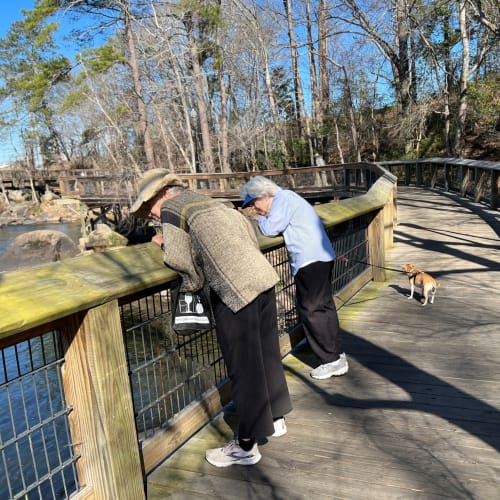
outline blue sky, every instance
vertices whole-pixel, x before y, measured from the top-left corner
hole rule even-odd
[[[11,25],[16,21],[22,19],[21,9],[28,10],[33,9],[35,0],[8,0],[10,1],[2,2],[0,20],[0,37],[4,39]],[[0,167],[6,162],[11,161],[16,159],[16,153],[15,146],[10,137],[5,137],[3,134],[0,138]]]
[[[22,19],[21,9],[28,10],[33,9],[34,7],[35,0],[15,0],[13,1],[2,2],[1,10],[0,23],[0,37],[4,38],[8,30],[12,23],[18,20]]]
[[[6,0],[1,2],[0,13],[0,38],[4,38],[14,22],[23,19],[22,10],[34,10],[35,0]],[[74,26],[75,21],[67,17],[61,15],[57,15],[54,20],[61,23],[60,29],[55,35],[55,39],[61,50],[70,60],[79,49],[76,45],[72,45],[66,38]],[[0,167],[5,166],[6,163],[14,161],[20,157],[24,157],[22,150],[19,146],[19,139],[16,137],[10,137],[8,133],[2,131],[0,134]],[[93,42],[97,44],[102,41],[99,36],[95,36]],[[5,104],[0,104],[0,113],[5,110]],[[79,27],[84,26],[85,22],[77,21]]]

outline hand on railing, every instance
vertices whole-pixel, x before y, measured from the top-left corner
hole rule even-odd
[[[161,247],[163,250],[163,237],[162,233],[158,233],[154,235],[151,241],[155,243]]]

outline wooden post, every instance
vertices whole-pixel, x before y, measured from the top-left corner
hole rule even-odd
[[[499,205],[499,193],[500,171],[491,169],[490,173],[491,177],[490,178],[490,196],[491,208],[494,210],[498,209]]]
[[[480,202],[486,195],[486,189],[488,177],[488,171],[484,170],[476,169],[477,175],[476,177],[475,196],[474,198],[476,202]]]
[[[415,166],[416,170],[416,179],[415,183],[417,187],[418,186],[422,185],[422,167],[420,164],[416,164]]]
[[[410,185],[411,179],[411,169],[409,165],[405,165],[405,185]]]
[[[346,168],[344,168],[344,188],[346,192],[349,192],[350,190],[350,176],[351,170]]]
[[[373,217],[368,226],[369,258],[370,264],[374,266],[372,269],[373,277],[373,281],[377,282],[381,282],[385,281],[385,271],[383,268],[385,264],[384,233],[384,209],[380,209]]]
[[[449,165],[445,163],[444,170],[444,188],[446,192],[449,192],[451,187],[451,178],[450,167]]]
[[[460,179],[461,183],[460,188],[460,193],[462,197],[466,196],[469,179],[469,168],[465,166],[460,166]]]
[[[384,231],[384,248],[387,249],[393,247],[393,235],[395,218],[395,207],[396,185],[395,185],[383,209]]]
[[[136,500],[145,498],[141,466],[123,336],[121,326],[118,304],[116,300],[70,317],[64,330],[65,358],[63,377],[67,404],[73,408],[70,418],[73,440],[75,444],[75,453],[81,455],[81,462],[78,462],[79,480],[87,498],[106,499],[125,499]]]
[[[434,188],[437,182],[437,169],[438,171],[437,165],[433,165],[429,168],[431,169],[430,182],[430,187],[433,188]]]

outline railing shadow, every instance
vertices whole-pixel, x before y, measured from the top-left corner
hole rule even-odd
[[[446,421],[496,450],[500,452],[500,431],[498,427],[500,420],[500,411],[490,404],[458,388],[442,378],[434,375],[384,348],[351,332],[343,331],[343,338],[348,358],[355,361],[386,381],[388,386],[393,384],[395,395],[399,389],[405,392],[405,399],[383,399],[358,397],[356,392],[365,393],[369,387],[369,382],[363,383],[362,374],[356,373],[354,366],[346,377],[359,377],[359,384],[355,381],[350,386],[349,393],[343,393],[336,389],[341,384],[335,380],[319,384],[303,373],[286,364],[285,369],[312,391],[319,395],[328,406],[351,408],[361,411],[366,410],[391,410],[432,415]],[[421,471],[438,489],[449,488],[447,494],[469,497],[467,486],[453,472],[454,459],[450,457],[450,464],[447,464],[446,456],[437,454],[434,441],[426,447],[426,436],[419,438],[409,430],[407,441],[413,443],[422,454],[428,454],[434,465]],[[384,446],[379,426],[367,415],[370,425],[363,416],[358,413],[363,430],[376,445]],[[406,462],[419,474],[420,461],[411,455],[412,451],[405,447],[400,450],[393,450],[388,452],[396,454],[398,461]],[[294,349],[291,354],[304,363],[313,366],[317,363],[306,343],[302,343]],[[433,388],[432,394],[427,394],[428,388]]]

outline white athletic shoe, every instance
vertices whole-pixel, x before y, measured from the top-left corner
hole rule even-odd
[[[236,440],[232,440],[225,447],[206,450],[206,460],[211,464],[217,467],[225,467],[233,465],[253,465],[259,462],[262,457],[258,449],[257,443],[254,444],[250,451],[246,451],[241,448]]]
[[[287,428],[284,416],[274,421],[274,428],[275,430],[271,437],[279,437],[285,435],[287,432]]]
[[[320,380],[327,379],[333,376],[340,376],[346,374],[348,371],[348,364],[347,359],[345,353],[341,353],[339,359],[333,362],[323,364],[314,369],[309,373],[312,378]]]

